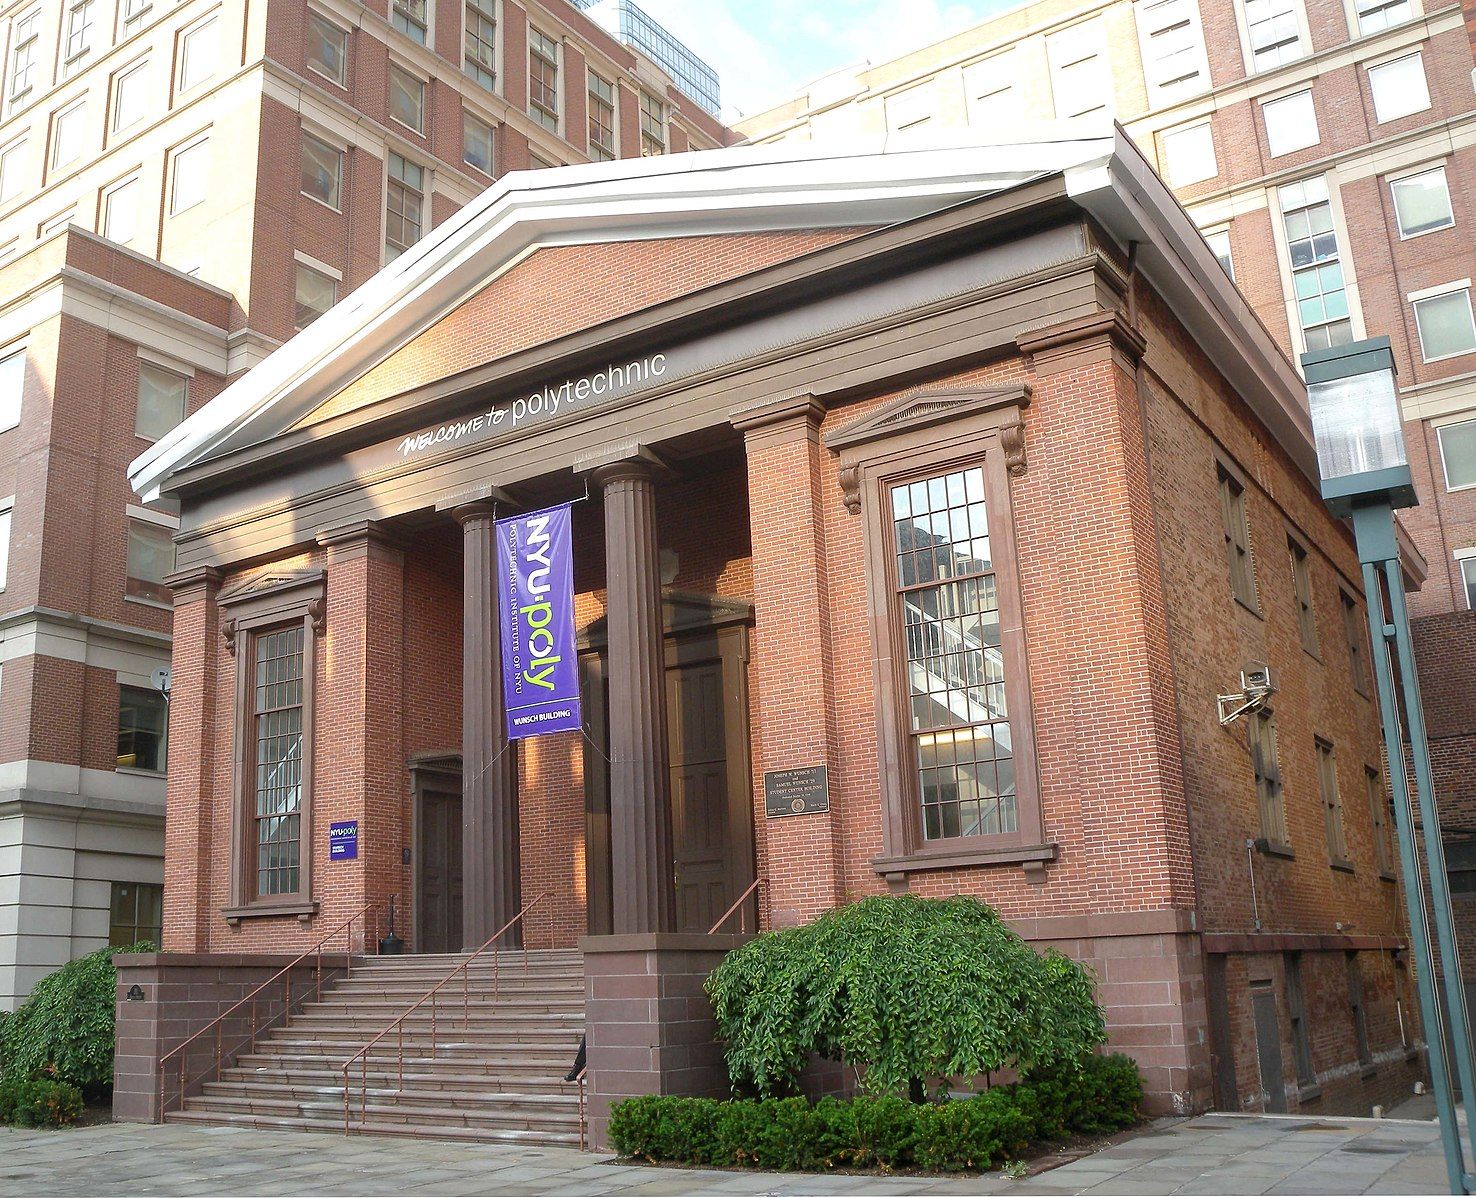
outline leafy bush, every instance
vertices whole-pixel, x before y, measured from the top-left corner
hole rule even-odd
[[[812,1105],[803,1098],[717,1100],[666,1096],[633,1097],[613,1106],[609,1128],[610,1140],[621,1156],[708,1166],[743,1166],[767,1170],[822,1171],[839,1168],[918,1169],[932,1171],[984,1170],[1013,1159],[1030,1143],[1059,1140],[1073,1133],[1102,1134],[1133,1126],[1141,1116],[1142,1082],[1135,1063],[1125,1056],[1094,1056],[969,1098],[920,1104],[892,1096],[865,1096],[846,1101],[825,1098]]]
[[[0,1081],[0,1122],[22,1127],[59,1127],[76,1121],[82,1115],[84,1108],[82,1093],[73,1085],[41,1077],[33,1078],[14,1077]]]
[[[830,912],[808,925],[766,933],[728,955],[707,981],[732,1082],[766,1097],[794,1093],[798,1074],[811,1053],[865,1068],[863,1083],[874,1094],[908,1091],[920,1099],[922,1079],[977,1076],[1005,1068],[1066,1067],[1105,1041],[1104,1016],[1095,1001],[1091,979],[1079,965],[1051,949],[1040,955],[1007,927],[989,905],[971,898],[929,899],[905,896],[870,898]]]
[[[112,1087],[115,1035],[116,973],[110,959],[116,952],[153,952],[153,946],[142,942],[127,949],[106,948],[69,963],[38,982],[28,999],[0,1028],[0,1077],[9,1082],[42,1078],[70,1084],[89,1100],[105,1099]]]

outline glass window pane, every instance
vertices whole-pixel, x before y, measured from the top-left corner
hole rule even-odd
[[[1445,170],[1438,168],[1414,176],[1394,181],[1391,186],[1400,235],[1407,237],[1452,226],[1454,219]]]
[[[1438,427],[1437,434],[1447,487],[1451,489],[1476,485],[1476,419]]]
[[[1437,358],[1476,351],[1476,327],[1473,323],[1469,290],[1463,289],[1416,301],[1414,308],[1424,359],[1428,361]]]

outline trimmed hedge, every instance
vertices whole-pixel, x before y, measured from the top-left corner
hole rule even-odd
[[[82,1092],[71,1084],[39,1078],[8,1078],[0,1082],[0,1123],[23,1127],[60,1127],[77,1121],[84,1112]]]
[[[875,1168],[883,1170],[983,1171],[1017,1156],[1031,1143],[1061,1140],[1072,1134],[1104,1134],[1132,1126],[1140,1119],[1143,1086],[1136,1064],[1125,1055],[1096,1056],[967,1098],[915,1104],[894,1096],[823,1099],[811,1105],[805,1098],[719,1100],[668,1096],[634,1097],[614,1105],[609,1126],[610,1141],[621,1156],[649,1161],[790,1171]]]

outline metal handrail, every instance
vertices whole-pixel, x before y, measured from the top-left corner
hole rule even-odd
[[[588,1073],[588,1065],[580,1069],[574,1080],[578,1088],[577,1092],[578,1098],[579,1142],[580,1150],[585,1152],[588,1148],[586,1090],[586,1081]]]
[[[344,1120],[344,1135],[351,1133],[351,1105],[349,1085],[349,1072],[355,1060],[361,1063],[360,1096],[360,1123],[366,1121],[368,1053],[392,1031],[397,1031],[397,1058],[396,1089],[403,1089],[404,1023],[409,1017],[427,1001],[431,1001],[431,1052],[434,1057],[437,1032],[437,1009],[436,994],[460,972],[463,978],[463,1024],[469,1024],[469,966],[475,960],[549,895],[545,890],[529,902],[500,928],[479,948],[460,963],[343,1064]],[[497,998],[500,982],[500,959],[494,954],[493,1000]],[[524,970],[528,969],[526,946],[523,951]]]
[[[198,1081],[214,1073],[218,1076],[224,1058],[223,1041],[224,1024],[234,1013],[249,1003],[251,1007],[251,1029],[245,1040],[238,1043],[232,1051],[238,1053],[243,1046],[254,1046],[257,1036],[278,1016],[272,1015],[264,1026],[257,1023],[257,999],[260,994],[285,977],[284,1003],[280,1015],[287,1015],[292,1009],[292,973],[305,959],[316,954],[317,958],[314,969],[314,999],[320,1002],[323,970],[322,948],[341,932],[347,932],[345,948],[346,959],[345,976],[352,976],[352,925],[380,905],[377,901],[370,901],[325,935],[315,944],[235,1003],[215,1019],[161,1057],[158,1066],[158,1114],[161,1122],[165,1113],[165,1088],[166,1064],[172,1057],[179,1056],[179,1102],[183,1102],[190,1081],[187,1077],[188,1057],[186,1050],[202,1037],[215,1031],[215,1058],[212,1067],[193,1080]]]
[[[759,887],[764,878],[758,876],[709,930],[709,935],[714,934],[719,930]],[[740,932],[746,933],[746,912],[740,919]]]

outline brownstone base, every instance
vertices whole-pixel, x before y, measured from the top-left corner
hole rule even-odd
[[[726,1097],[730,1088],[711,1006],[702,985],[726,953],[749,939],[739,935],[667,934],[588,936],[579,941],[585,962],[588,1053],[589,1143],[596,1148],[608,1148],[607,1130],[611,1106],[625,1097],[654,1094]]]
[[[170,1110],[177,1106],[180,1089],[180,1058],[169,1061],[168,1078],[160,1079],[160,1059],[209,1024],[293,961],[283,954],[119,954],[113,958],[117,973],[117,1029],[113,1113],[116,1121],[158,1122],[161,1087]],[[248,1004],[221,1025],[218,1041],[215,1032],[202,1036],[185,1052],[184,1091],[194,1092],[212,1069],[219,1048],[223,1064],[230,1064],[243,1049],[252,1024],[252,1006]],[[293,1007],[312,997],[319,959],[311,957],[291,972]],[[258,996],[256,1011],[259,1026],[283,1010],[287,978]],[[321,957],[323,985],[340,975],[349,961],[342,954]]]

